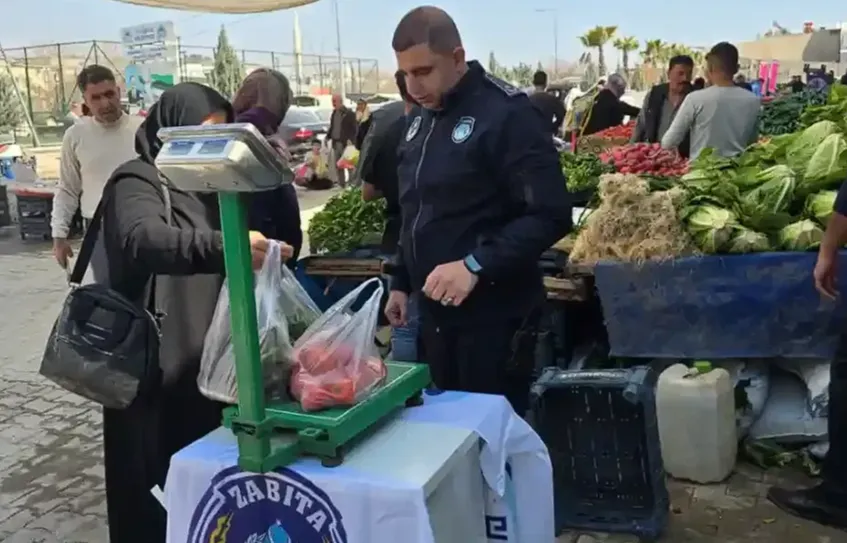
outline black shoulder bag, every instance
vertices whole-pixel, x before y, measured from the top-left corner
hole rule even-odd
[[[155,274],[151,279],[145,306],[141,306],[105,285],[95,284],[80,285],[90,261],[101,230],[103,203],[98,207],[84,238],[70,278],[71,290],[50,333],[40,367],[40,374],[69,391],[112,409],[125,409],[140,396],[158,387],[161,376],[159,365],[160,324],[161,313],[156,309]],[[168,223],[172,222],[170,194],[166,186],[161,184]]]

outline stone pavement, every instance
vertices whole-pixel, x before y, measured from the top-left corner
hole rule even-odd
[[[103,485],[99,410],[93,405],[67,393],[39,377],[37,372],[44,342],[66,292],[64,273],[55,266],[46,243],[21,243],[14,231],[0,229],[0,386],[0,543],[107,543]],[[669,532],[661,541],[669,543],[767,543],[837,543],[847,541],[847,534],[790,518],[778,511],[762,497],[767,485],[780,480],[801,484],[803,479],[765,473],[742,466],[727,484],[697,487],[679,483],[671,483],[673,510]],[[559,542],[590,542],[626,543],[635,541],[630,537],[575,534],[559,537]]]

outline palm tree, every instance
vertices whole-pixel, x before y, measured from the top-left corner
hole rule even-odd
[[[644,44],[644,49],[641,53],[642,60],[642,64],[645,70],[649,70],[648,74],[644,77],[645,84],[651,85],[656,81],[658,68],[662,61],[663,52],[666,47],[666,43],[659,39],[646,40]]]
[[[597,49],[598,55],[598,72],[601,77],[607,74],[604,53],[604,47],[613,37],[617,30],[617,26],[596,26],[585,34],[579,38],[583,46],[590,49]]]
[[[630,75],[629,54],[639,48],[639,41],[634,37],[619,37],[614,42],[614,47],[621,52],[622,60],[623,70],[629,80]]]

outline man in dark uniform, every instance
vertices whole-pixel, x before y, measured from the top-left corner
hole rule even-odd
[[[571,206],[547,122],[536,112],[525,93],[485,72],[477,61],[467,62],[456,24],[443,10],[433,7],[418,7],[407,14],[399,23],[392,40],[399,68],[404,74],[410,96],[420,105],[410,113],[398,170],[402,224],[397,271],[393,277],[386,313],[393,325],[403,324],[410,292],[422,291],[420,307],[423,353],[438,388],[505,395],[520,414],[526,410],[539,312],[545,296],[538,260],[542,252],[571,230]]]
[[[786,512],[808,520],[847,530],[847,333],[841,339],[830,366],[828,426],[829,449],[822,467],[820,483],[810,488],[802,489],[779,487],[770,488],[767,495],[770,501]],[[847,241],[847,181],[840,189],[822,241],[813,275],[816,288],[822,296],[834,302],[840,298],[836,278],[838,274],[839,251]]]

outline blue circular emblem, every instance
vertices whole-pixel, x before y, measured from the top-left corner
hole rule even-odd
[[[409,127],[406,136],[406,141],[409,142],[417,135],[420,129],[421,124],[422,120],[421,116],[416,116]]]
[[[472,117],[461,117],[455,126],[453,130],[451,138],[453,142],[457,144],[462,143],[468,139],[472,135],[475,123],[475,119]]]
[[[235,465],[216,475],[195,509],[190,525],[188,543],[347,543],[347,536],[342,523],[341,515],[324,492],[303,476],[284,468],[272,472],[261,474],[245,472]]]

